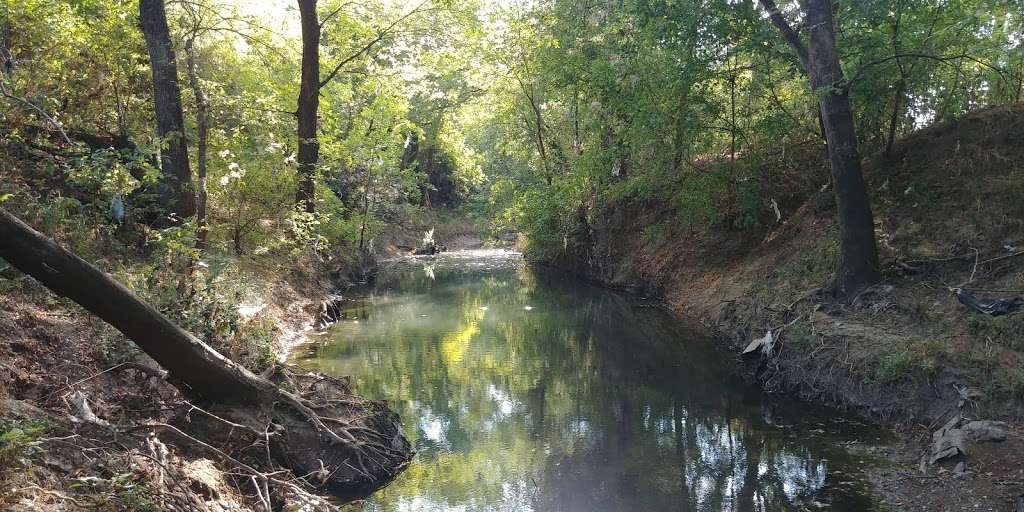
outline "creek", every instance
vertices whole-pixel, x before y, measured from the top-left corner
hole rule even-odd
[[[409,468],[390,485],[367,500],[366,511],[700,511],[815,510],[862,511],[876,508],[861,473],[872,462],[847,447],[876,443],[880,432],[846,414],[766,394],[735,376],[736,362],[716,349],[707,334],[643,299],[591,286],[550,270],[532,269],[516,253],[483,249],[388,261],[374,288],[345,306],[342,318],[324,336],[292,353],[294,361],[305,368],[351,378],[354,391],[369,398],[385,400],[399,413],[418,454]]]

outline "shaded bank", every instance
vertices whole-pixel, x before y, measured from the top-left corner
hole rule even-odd
[[[227,510],[298,506],[313,511],[333,508],[314,493],[327,490],[344,500],[360,499],[388,482],[405,467],[411,453],[397,416],[383,403],[365,400],[353,393],[346,381],[313,374],[296,375],[275,364],[258,375],[226,358],[110,277],[1,210],[0,230],[11,243],[0,252],[9,263],[37,278],[53,291],[72,299],[131,338],[153,358],[134,352],[134,343],[121,338],[125,354],[112,354],[107,340],[90,344],[89,333],[102,339],[113,334],[69,302],[42,309],[33,295],[43,292],[16,275],[32,292],[4,295],[2,351],[12,355],[0,363],[0,459],[5,463],[0,482],[16,490],[0,501],[8,507],[34,509],[54,497],[77,508],[110,500],[107,492],[126,493],[111,510],[164,509],[202,509],[211,498]],[[263,303],[247,315],[263,314],[265,322],[280,314],[284,305]],[[99,471],[91,486],[81,485],[79,474]],[[205,490],[195,491],[181,485],[199,479]],[[189,473],[197,463],[206,466],[200,475]],[[244,495],[250,480],[257,497]],[[109,470],[123,471],[113,483]],[[278,289],[282,283],[262,285]],[[53,323],[53,316],[67,319]]]
[[[835,210],[821,148],[788,148],[787,157],[756,164],[772,179],[779,211],[762,220],[759,228],[742,230],[720,226],[694,227],[671,202],[608,201],[594,206],[562,250],[536,255],[547,264],[610,286],[639,291],[666,303],[673,311],[700,320],[720,334],[721,348],[731,354],[763,388],[847,408],[906,432],[908,443],[893,455],[916,473],[919,454],[935,429],[958,413],[970,418],[1009,420],[1017,425],[1024,416],[1024,347],[1019,341],[1024,329],[1024,314],[995,318],[975,313],[958,302],[952,288],[960,286],[988,298],[1023,291],[1024,201],[1024,105],[977,111],[958,121],[928,127],[895,144],[891,156],[866,159],[866,175],[876,211],[884,281],[864,292],[848,307],[824,298],[820,288],[829,280],[837,252]],[[967,468],[985,468],[969,478],[908,475],[896,470],[883,480],[903,506],[921,510],[952,501],[927,503],[914,508],[912,494],[922,490],[904,482],[939,478],[943,484],[928,491],[951,499],[971,495],[975,504],[1001,507],[1024,491],[1019,484],[1001,485],[1005,479],[1016,482],[1015,469],[980,451],[966,458]],[[771,349],[739,359],[744,346],[771,331],[775,342]],[[1009,443],[999,448],[1021,456],[1020,443]]]

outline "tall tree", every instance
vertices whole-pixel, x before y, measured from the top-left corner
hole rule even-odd
[[[337,61],[324,78],[320,79],[320,66],[319,43],[324,25],[351,4],[343,3],[320,20],[317,11],[317,0],[298,0],[301,24],[302,47],[300,88],[297,107],[299,149],[297,157],[298,169],[298,185],[296,202],[303,205],[304,211],[312,213],[315,209],[315,174],[319,153],[319,142],[317,136],[317,114],[319,106],[319,92],[352,63],[366,56],[409,18],[424,11],[430,0],[423,0],[382,28],[375,30],[375,34],[352,53]]]
[[[831,0],[806,0],[805,5],[805,18],[810,34],[806,45],[781,12],[773,0],[759,0],[774,24],[797,55],[801,65],[819,99],[821,118],[826,136],[840,231],[840,248],[832,291],[839,298],[850,300],[860,291],[880,278],[877,248],[871,207],[863,176],[848,85],[844,77],[836,49],[833,15],[833,4]]]
[[[204,89],[198,75],[197,52],[195,48],[195,42],[200,33],[204,30],[200,10],[195,6],[187,3],[182,6],[190,18],[190,26],[184,45],[187,74],[194,98],[197,133],[197,167],[196,224],[197,230],[195,248],[201,253],[206,250],[208,237],[207,214],[208,191],[207,172],[209,128],[208,105]]]
[[[139,9],[141,26],[150,58],[154,93],[154,105],[158,134],[161,139],[161,168],[163,176],[157,190],[161,203],[166,209],[180,217],[189,217],[195,214],[195,200],[191,184],[191,177],[183,119],[181,94],[178,81],[176,60],[170,37],[163,0],[140,0]]]
[[[317,114],[319,106],[319,91],[321,87],[319,75],[319,44],[321,28],[316,9],[318,0],[298,0],[301,22],[302,45],[300,90],[298,97],[297,113],[298,121],[298,185],[296,202],[302,205],[305,211],[312,213],[315,209],[315,171],[319,155],[319,143],[317,137]]]

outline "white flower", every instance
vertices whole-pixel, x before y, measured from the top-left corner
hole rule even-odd
[[[228,169],[233,170],[237,169],[239,168],[239,164],[236,163],[236,162],[232,162],[228,164]]]
[[[222,158],[226,158],[230,156],[231,156],[231,151],[226,149],[219,152],[218,151],[218,155]]]
[[[221,186],[225,186],[229,184],[230,178],[229,176],[225,175],[220,178],[219,182]]]

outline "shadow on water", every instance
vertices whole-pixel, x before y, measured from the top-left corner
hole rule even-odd
[[[296,353],[299,364],[340,376],[350,375],[356,391],[371,398],[388,400],[400,414],[419,453],[414,464],[389,487],[369,500],[368,510],[718,511],[799,510],[871,511],[873,503],[858,475],[861,462],[841,447],[849,442],[874,441],[877,432],[836,412],[767,397],[729,375],[729,363],[702,334],[696,333],[667,313],[631,297],[586,285],[553,273],[530,271],[514,253],[474,251],[397,262],[381,277],[375,290],[352,306],[323,342]]]

